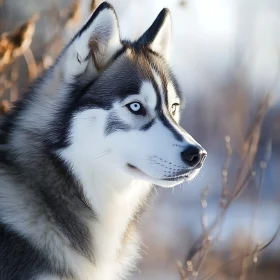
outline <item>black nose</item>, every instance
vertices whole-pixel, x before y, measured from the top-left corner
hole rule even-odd
[[[197,168],[201,167],[207,155],[207,152],[202,148],[197,146],[191,145],[189,145],[182,153],[181,151],[181,155],[183,162],[187,164],[191,167],[197,167]]]

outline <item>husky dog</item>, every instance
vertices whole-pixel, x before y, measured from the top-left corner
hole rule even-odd
[[[107,280],[124,279],[134,267],[139,255],[139,238],[136,230],[137,218],[154,186],[171,187],[193,178],[200,171],[207,152],[186,132],[178,124],[181,107],[178,85],[168,65],[168,59],[171,36],[171,19],[168,9],[163,9],[149,29],[135,42],[120,39],[119,27],[116,13],[111,5],[104,2],[95,11],[58,57],[55,63],[30,89],[5,118],[1,125],[0,196],[0,280]]]

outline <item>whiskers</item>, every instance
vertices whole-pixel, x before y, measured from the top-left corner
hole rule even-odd
[[[190,169],[184,166],[177,165],[169,161],[163,159],[157,156],[148,156],[144,159],[149,162],[150,168],[155,170],[157,174],[160,170],[163,175],[161,178],[157,178],[158,180],[162,180],[175,181],[186,178],[187,177],[187,173],[190,172]]]

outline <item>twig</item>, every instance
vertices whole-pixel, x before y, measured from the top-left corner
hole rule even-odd
[[[228,261],[219,267],[212,273],[209,274],[203,278],[201,279],[204,280],[209,280],[211,279],[230,264],[235,262],[241,259],[243,259],[254,256],[253,257],[254,259],[255,255],[264,250],[275,240],[278,235],[280,230],[280,225],[272,237],[268,242],[263,245],[259,247],[258,246],[251,252],[245,254],[245,255],[237,257]]]
[[[201,198],[201,222],[202,228],[204,233],[207,232],[207,216],[206,212],[207,208],[207,198],[209,190],[209,186],[206,186],[204,190],[202,191]]]
[[[220,207],[223,209],[225,207],[226,203],[226,199],[228,196],[229,191],[228,188],[228,172],[231,160],[232,153],[232,149],[230,140],[230,136],[227,135],[225,138],[225,145],[227,154],[225,163],[223,168],[222,175],[222,190],[220,202]]]
[[[272,142],[271,138],[267,143],[266,145],[265,152],[263,159],[264,160],[261,160],[259,164],[260,166],[260,175],[258,184],[257,189],[257,196],[256,203],[254,211],[253,220],[252,218],[251,232],[253,233],[255,230],[256,225],[257,221],[258,212],[260,204],[262,194],[262,190],[263,186],[265,173],[267,168],[268,161],[269,161],[271,157],[271,152]],[[253,268],[253,274],[255,273],[257,261],[258,259],[258,253],[257,251],[254,257]],[[246,274],[244,274],[243,280],[246,280]],[[250,245],[249,243],[248,245],[248,252],[251,248],[249,247]]]
[[[251,130],[247,138],[244,143],[243,148],[244,153],[243,153],[241,165],[237,172],[237,176],[231,192],[229,192],[228,183],[228,170],[232,151],[229,137],[225,137],[226,145],[227,155],[222,174],[222,180],[223,178],[220,205],[220,209],[219,213],[214,221],[206,230],[204,229],[203,233],[191,248],[184,264],[185,276],[182,280],[192,279],[194,270],[198,274],[209,251],[218,239],[223,221],[228,209],[231,205],[239,196],[246,187],[252,175],[252,168],[255,158],[259,142],[263,119],[271,104],[271,99],[269,95],[266,95],[260,103],[258,112],[255,119]],[[191,263],[193,268],[190,274],[188,270],[188,263]]]

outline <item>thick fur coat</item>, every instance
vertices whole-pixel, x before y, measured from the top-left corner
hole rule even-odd
[[[181,96],[176,80],[168,65],[168,57],[171,38],[171,18],[168,10],[164,9],[149,29],[135,42],[121,40],[117,17],[112,6],[103,2],[91,16],[87,22],[64,49],[53,66],[44,73],[6,116],[0,127],[0,280],[112,280],[125,278],[129,271],[133,270],[139,257],[139,237],[137,231],[137,219],[155,185],[170,187],[191,179],[198,173],[206,156],[205,150],[186,132],[178,124],[181,105]]]

